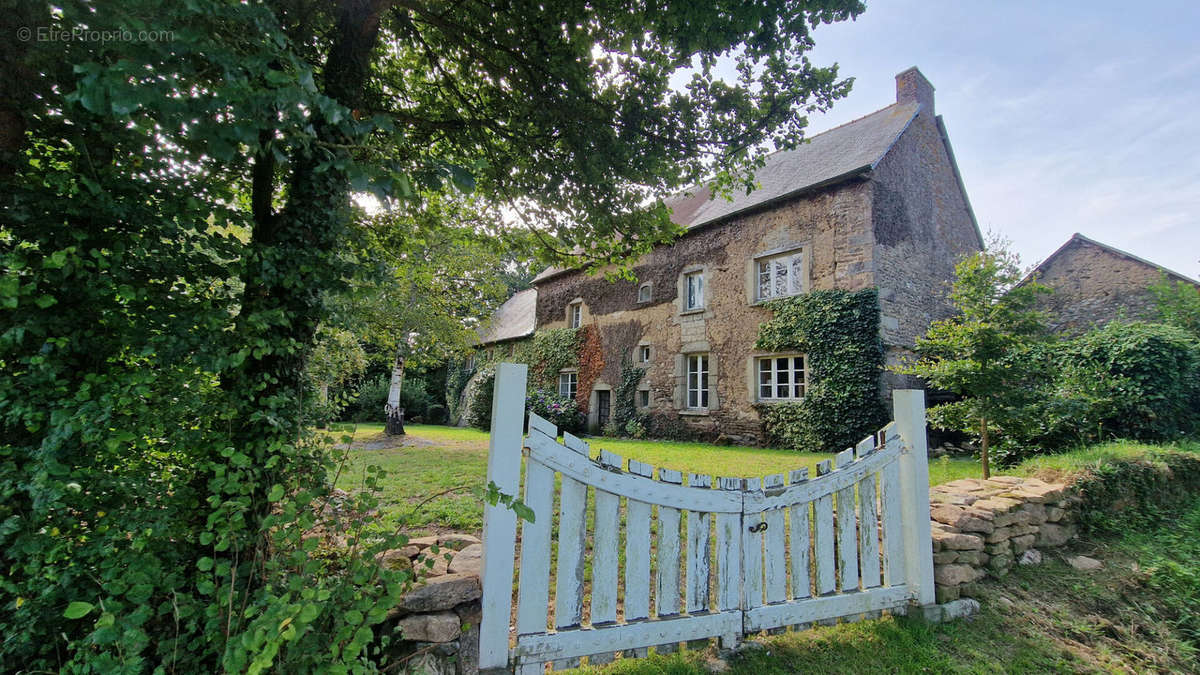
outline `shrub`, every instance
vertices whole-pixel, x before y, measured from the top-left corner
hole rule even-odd
[[[346,420],[356,422],[373,422],[382,423],[384,419],[384,409],[390,387],[390,377],[386,375],[381,375],[361,382],[352,403],[348,405],[342,416]]]
[[[1176,507],[1191,501],[1200,490],[1200,456],[1188,452],[1165,451],[1152,453],[1143,459],[1116,459],[1098,465],[1074,483],[1074,490],[1081,500],[1078,508],[1080,525],[1086,532],[1113,533],[1126,528],[1153,525],[1174,512]]]
[[[998,446],[998,458],[1007,463],[1039,452],[1054,451],[1114,437],[1150,441],[1171,441],[1200,430],[1200,346],[1179,328],[1160,324],[1113,322],[1077,338],[1036,350],[1029,356],[1038,363],[1038,370],[1046,374],[1031,403],[1008,419]]]
[[[428,407],[426,414],[427,422],[431,424],[445,424],[448,418],[446,405],[434,404]]]
[[[405,410],[405,419],[427,416],[428,408],[434,403],[434,399],[427,391],[427,384],[423,378],[411,377],[406,377],[402,385],[400,406]]]
[[[545,389],[536,389],[528,395],[526,402],[526,408],[529,412],[534,413],[556,425],[560,430],[572,433],[579,433],[583,430],[586,420],[575,399],[559,396],[556,392]]]
[[[494,367],[487,366],[480,369],[467,385],[466,392],[466,409],[464,413],[467,423],[472,426],[485,431],[490,429],[494,389],[495,375]]]

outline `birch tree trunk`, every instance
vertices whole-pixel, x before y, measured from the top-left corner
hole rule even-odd
[[[403,411],[400,407],[401,393],[404,376],[405,359],[402,350],[398,348],[393,368],[387,401],[385,406],[386,426],[385,431],[387,435],[401,435],[405,433],[403,425]]]

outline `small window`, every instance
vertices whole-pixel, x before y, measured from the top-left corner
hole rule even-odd
[[[576,397],[578,380],[576,372],[560,373],[558,384],[558,392],[561,397],[573,399]]]
[[[642,345],[638,347],[638,362],[644,364],[649,363],[651,359],[651,347],[648,345]]]
[[[574,303],[568,306],[568,319],[569,327],[573,329],[580,328],[582,321],[582,303]]]
[[[699,272],[695,272],[685,275],[685,311],[703,308],[704,304],[704,286],[703,273]]]
[[[795,295],[804,292],[803,250],[798,250],[783,254],[762,258],[756,261],[755,267],[757,276],[756,297],[759,301]]]
[[[760,401],[798,401],[804,398],[806,391],[806,378],[805,357],[800,355],[766,357],[758,359],[758,397]]]
[[[467,356],[465,367],[466,370],[473,370],[475,366],[475,356],[473,353]]]
[[[648,408],[650,404],[650,390],[641,390],[637,392],[637,406],[640,408]]]
[[[652,297],[652,283],[645,283],[639,286],[638,291],[637,302],[642,303],[649,302]]]
[[[687,409],[707,409],[709,404],[709,358],[707,354],[688,355],[687,368]]]

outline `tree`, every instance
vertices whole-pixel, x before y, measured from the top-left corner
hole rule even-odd
[[[493,205],[477,199],[447,198],[431,195],[419,209],[385,211],[365,220],[359,240],[359,259],[374,262],[366,275],[360,275],[345,307],[347,317],[365,342],[393,355],[391,384],[385,411],[388,434],[401,434],[400,397],[407,365],[428,366],[469,350],[478,339],[477,328],[507,296],[519,256],[509,237],[500,237],[503,226]]]
[[[1026,357],[1028,352],[1045,334],[1043,314],[1035,308],[1039,296],[1050,291],[1034,279],[1022,283],[1018,259],[1003,240],[993,239],[986,250],[972,255],[957,264],[949,297],[958,313],[951,318],[934,321],[925,335],[916,340],[918,359],[898,367],[897,372],[919,376],[934,387],[956,394],[960,400],[931,408],[930,417],[935,426],[963,431],[979,438],[983,478],[990,477],[989,453],[990,425],[1001,425],[1022,408],[1030,391],[1030,380],[1035,377],[1035,361]]]
[[[850,84],[804,58],[815,24],[854,17],[863,7],[855,0],[643,4],[588,2],[445,3],[422,0],[270,0],[260,3],[63,0],[52,4],[20,2],[0,14],[8,36],[93,34],[98,38],[10,40],[0,52],[0,539],[6,566],[0,585],[15,611],[5,611],[0,660],[34,670],[316,671],[360,667],[371,645],[372,630],[403,587],[360,555],[336,573],[309,551],[314,499],[328,500],[329,455],[302,424],[311,399],[306,374],[320,326],[330,323],[357,261],[347,250],[358,218],[355,195],[373,193],[393,211],[415,214],[433,193],[478,192],[536,220],[540,244],[594,265],[623,260],[675,235],[661,196],[712,173],[719,189],[743,184],[767,147],[799,143],[807,111],[826,109]],[[734,61],[735,82],[716,76],[721,60]]]
[[[1155,298],[1160,321],[1183,329],[1200,340],[1200,287],[1193,283],[1177,280],[1173,283],[1164,273],[1159,282],[1149,287]]]

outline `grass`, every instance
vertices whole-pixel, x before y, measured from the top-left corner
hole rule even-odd
[[[908,617],[886,618],[763,637],[760,649],[748,651],[731,661],[729,672],[735,675],[786,673],[894,673],[903,672],[976,673],[1200,672],[1200,502],[1199,498],[1175,520],[1152,528],[1128,532],[1116,540],[1078,542],[1073,550],[1052,554],[1044,565],[1016,568],[1004,581],[989,580],[978,584],[982,613],[971,619],[932,626]],[[636,660],[622,660],[604,668],[585,668],[576,672],[602,674],[707,674],[711,651],[696,651]],[[1102,570],[1086,572],[1068,566],[1065,556],[1085,554],[1103,561]]]

